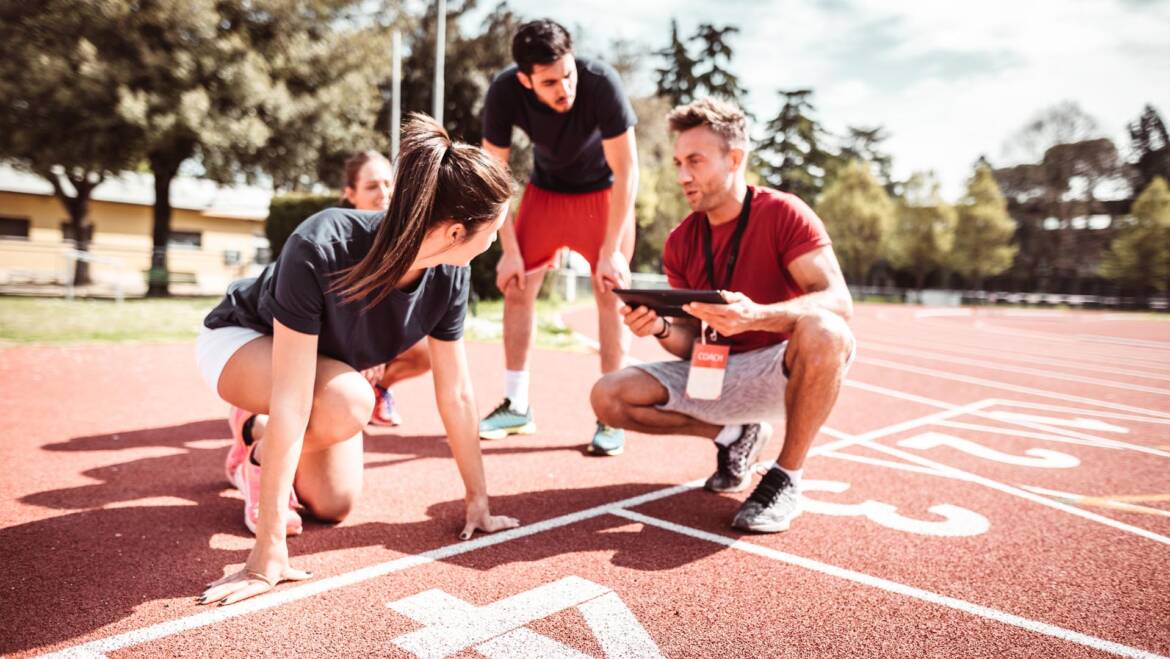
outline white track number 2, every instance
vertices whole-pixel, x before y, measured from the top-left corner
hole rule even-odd
[[[839,516],[859,516],[864,517],[881,526],[900,531],[928,536],[961,537],[978,535],[986,532],[990,525],[986,517],[973,511],[950,504],[939,504],[931,506],[927,511],[942,519],[936,520],[917,519],[901,515],[893,505],[867,499],[859,504],[841,504],[822,501],[806,496],[804,500],[804,509],[812,513]],[[849,489],[850,483],[836,481],[806,480],[801,484],[804,493],[815,492],[843,493]]]
[[[1065,469],[1080,466],[1080,460],[1073,455],[1041,448],[1030,448],[1024,451],[1025,455],[1009,454],[992,449],[970,440],[938,432],[927,432],[899,441],[898,445],[902,447],[924,450],[942,446],[949,447],[979,458],[1016,466],[1053,469]]]

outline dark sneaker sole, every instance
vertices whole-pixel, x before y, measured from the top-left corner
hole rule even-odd
[[[536,426],[534,422],[530,422],[521,426],[516,426],[487,431],[479,431],[479,437],[483,440],[494,440],[503,439],[511,435],[528,435],[535,434],[536,430]]]
[[[732,487],[721,488],[711,485],[709,481],[704,483],[704,489],[707,491],[717,493],[730,493],[739,492],[747,489],[751,485],[751,480],[750,476],[744,478],[740,483]]]

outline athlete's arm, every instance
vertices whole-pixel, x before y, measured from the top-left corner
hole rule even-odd
[[[834,252],[830,246],[817,248],[795,259],[789,264],[788,269],[805,294],[787,301],[765,305],[757,304],[741,293],[723,292],[727,305],[690,304],[683,308],[709,323],[718,333],[726,336],[752,330],[782,333],[792,333],[799,318],[817,311],[830,311],[849,321],[852,314],[852,300]]]
[[[638,163],[634,128],[630,126],[625,133],[602,141],[603,151],[608,164],[613,173],[614,182],[612,187],[605,235],[598,259],[597,280],[606,285],[606,289],[624,285],[629,279],[629,261],[621,251],[623,239],[627,234],[632,236],[634,231],[634,205],[638,183]]]
[[[243,569],[212,584],[203,595],[202,603],[220,602],[229,604],[266,592],[282,580],[302,580],[308,578],[308,573],[290,567],[286,539],[286,527],[282,512],[287,508],[311,410],[316,374],[318,336],[294,331],[274,319],[272,362],[272,385],[268,425],[265,431],[259,517],[256,530],[256,541]]]
[[[519,523],[515,518],[491,515],[478,433],[478,417],[463,340],[447,341],[429,338],[428,342],[433,370],[433,380],[437,405],[459,471],[465,486],[466,524],[460,535],[460,539],[469,539],[476,530],[491,532],[517,527]]]
[[[502,252],[501,258],[497,264],[497,276],[496,283],[499,290],[503,293],[509,285],[517,285],[521,291],[525,288],[525,275],[522,257],[516,235],[513,216],[510,212],[499,230],[499,236]],[[481,142],[481,148],[496,158],[504,165],[508,166],[510,154],[510,147],[501,147],[492,143],[485,138]]]

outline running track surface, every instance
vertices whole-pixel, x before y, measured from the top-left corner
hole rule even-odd
[[[860,342],[858,360],[805,469],[806,511],[784,535],[740,535],[727,525],[746,493],[720,496],[698,488],[715,463],[709,440],[631,435],[624,456],[595,459],[581,453],[594,425],[586,397],[597,375],[597,356],[586,352],[536,352],[532,387],[539,434],[483,444],[494,511],[522,518],[519,530],[459,543],[462,489],[434,408],[429,377],[396,388],[407,424],[397,429],[374,429],[366,437],[366,488],[360,508],[337,529],[311,523],[289,546],[295,565],[314,571],[315,578],[233,607],[197,607],[193,600],[205,584],[243,562],[253,541],[242,526],[240,495],[223,481],[221,464],[230,441],[224,406],[199,381],[189,344],[5,348],[0,351],[0,468],[0,655],[17,657],[63,651],[79,656],[243,655],[568,657],[591,656],[1055,656],[1170,655],[1170,321],[1105,313],[940,310],[894,306],[861,306],[852,324]],[[468,344],[480,409],[486,411],[502,397],[500,345]],[[568,325],[588,336],[595,322],[589,308],[568,314]],[[635,341],[634,359],[662,358],[656,344]],[[765,456],[774,459],[783,434],[778,432]]]

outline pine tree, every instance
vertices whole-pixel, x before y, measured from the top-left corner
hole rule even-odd
[[[833,155],[824,148],[827,134],[813,116],[815,110],[811,101],[812,89],[801,89],[778,92],[784,101],[781,111],[765,125],[763,140],[759,140],[755,152],[755,167],[769,185],[796,195],[813,205],[824,187],[827,170],[832,167]]]
[[[706,64],[707,68],[695,77],[696,89],[708,94],[725,98],[737,103],[744,93],[737,76],[730,71],[728,66],[733,58],[733,49],[727,42],[728,36],[740,32],[739,28],[734,26],[718,27],[705,23],[700,25],[690,40],[699,42],[699,56],[698,61]]]
[[[694,99],[697,87],[695,68],[697,63],[690,55],[687,46],[679,36],[677,21],[672,18],[670,44],[655,54],[665,59],[664,65],[656,70],[656,95],[668,98],[672,106],[689,103]]]

